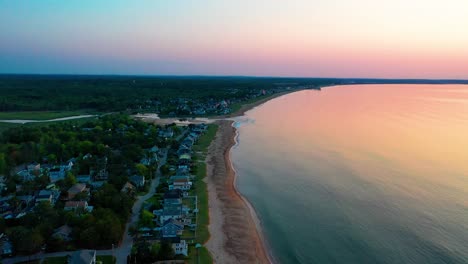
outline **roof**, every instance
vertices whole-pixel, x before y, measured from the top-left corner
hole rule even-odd
[[[68,193],[77,194],[85,190],[86,186],[87,185],[82,183],[78,183],[74,185],[68,190]]]
[[[177,190],[170,190],[164,193],[164,199],[179,199],[183,197],[182,192],[183,191]]]
[[[129,182],[126,182],[122,188],[121,191],[132,190],[136,189],[134,188],[136,187]]]
[[[82,208],[88,207],[87,206],[87,202],[85,201],[68,201],[65,203],[65,207]]]
[[[93,260],[96,253],[96,251],[94,250],[82,250],[74,252],[71,258],[71,263],[76,264],[88,264],[92,263]]]
[[[182,214],[182,207],[179,205],[166,205],[163,210],[162,214],[160,215],[167,216],[178,216]]]
[[[53,195],[52,191],[48,190],[41,190],[38,195],[38,198],[50,198],[51,195]]]
[[[71,234],[72,230],[73,229],[69,226],[67,225],[63,225],[58,228],[54,230],[54,235],[57,234],[63,234],[67,235]]]

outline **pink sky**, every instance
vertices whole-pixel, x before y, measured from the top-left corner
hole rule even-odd
[[[170,1],[57,1],[0,2],[0,72],[63,73],[155,74],[250,75],[285,76],[337,77],[430,78],[468,78],[468,1],[464,0],[392,0],[318,0],[312,1],[302,0],[282,1],[278,0],[228,1],[202,0]]]

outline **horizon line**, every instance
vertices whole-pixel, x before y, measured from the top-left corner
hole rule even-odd
[[[405,81],[403,80],[414,81],[461,81],[468,82],[468,79],[440,78],[396,78],[374,77],[317,77],[295,76],[284,76],[250,75],[219,75],[197,74],[127,74],[85,73],[0,73],[0,76],[67,76],[71,77],[75,76],[88,77],[97,77],[101,76],[112,77],[172,77],[176,78],[179,77],[218,78],[256,78],[260,79],[264,78],[281,79],[324,79],[347,80],[398,80]]]

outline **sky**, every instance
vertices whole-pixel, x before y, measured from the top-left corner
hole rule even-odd
[[[238,0],[234,1],[212,0],[54,0],[31,0],[27,1],[0,0],[0,73],[121,74],[164,75],[221,75],[331,77],[410,78],[441,78],[468,79],[468,0],[290,0]]]

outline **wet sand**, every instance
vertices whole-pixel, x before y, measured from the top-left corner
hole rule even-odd
[[[232,121],[223,120],[215,122],[219,125],[218,131],[215,138],[208,149],[207,161],[207,174],[206,181],[208,186],[209,198],[209,207],[210,221],[209,230],[211,235],[210,240],[205,244],[213,257],[215,263],[270,263],[266,253],[262,237],[257,228],[254,215],[249,205],[237,191],[234,185],[235,181],[235,173],[230,160],[230,149],[235,143],[236,130],[232,125]]]

